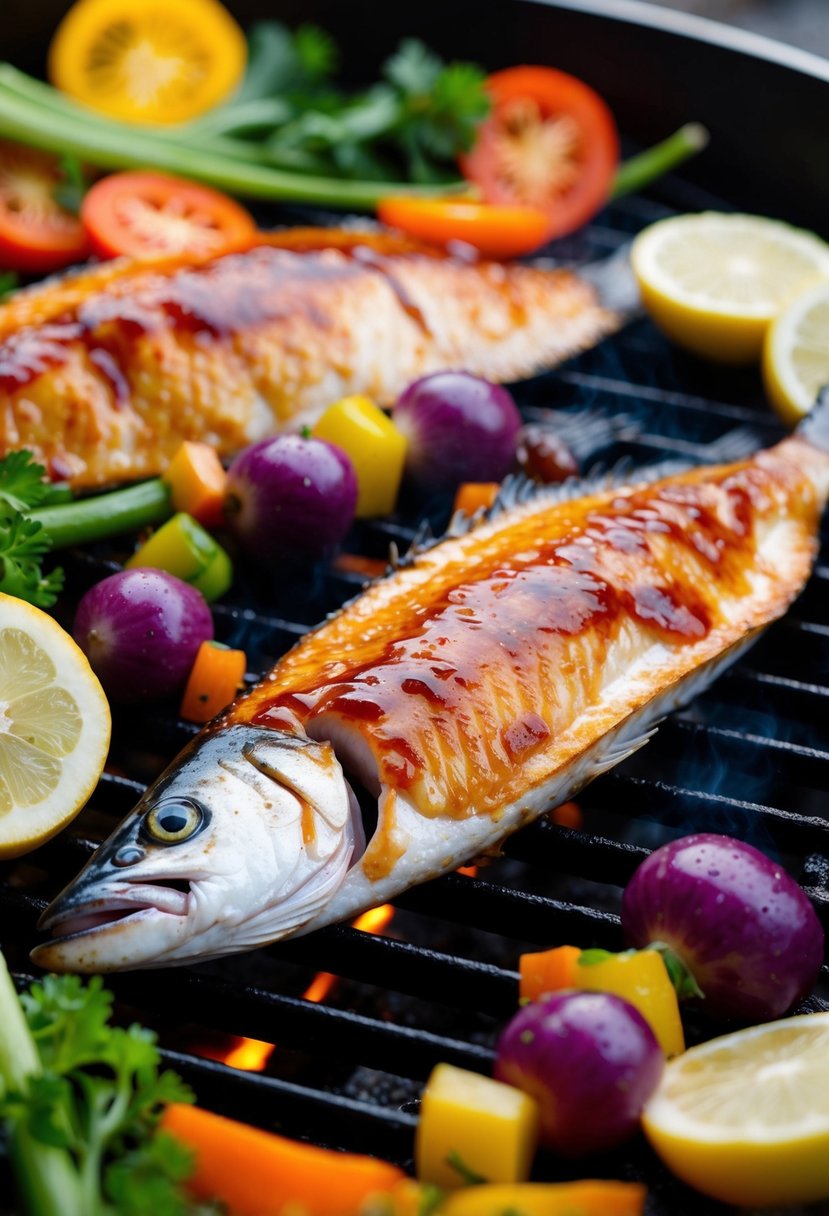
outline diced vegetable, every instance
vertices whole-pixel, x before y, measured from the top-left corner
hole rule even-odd
[[[501,487],[501,482],[465,482],[458,487],[455,497],[453,507],[454,511],[462,511],[469,517],[479,510],[486,509],[492,506]]]
[[[579,987],[576,977],[576,970],[579,958],[582,952],[578,947],[563,945],[549,950],[522,954],[519,959],[519,972],[520,976],[519,991],[520,1000],[535,1001],[547,994],[566,989]]]
[[[313,562],[330,554],[344,537],[352,523],[358,498],[357,477],[349,456],[338,447],[321,439],[294,435],[281,435],[253,444],[237,456],[229,467],[224,509],[227,522],[235,537],[251,556],[263,562],[273,563],[283,559]]]
[[[111,698],[115,700],[134,701],[169,695],[179,691],[191,669],[201,643],[213,637],[212,616],[202,594],[192,586],[161,570],[140,568],[119,572],[94,585],[79,601],[72,633]]]
[[[56,85],[88,107],[124,121],[151,124],[181,123],[220,103],[238,84],[245,67],[246,47],[242,31],[218,0],[179,0],[164,9],[135,4],[128,0],[78,0],[67,12],[56,31],[49,52],[49,74]]]
[[[441,246],[462,242],[474,248],[484,258],[499,260],[520,257],[534,252],[547,241],[550,224],[546,214],[535,206],[501,205],[464,199],[429,199],[401,196],[394,196],[378,202],[377,217],[384,223],[417,239]]]
[[[685,1051],[683,1027],[679,1011],[677,996],[662,956],[656,951],[644,950],[632,953],[608,954],[603,951],[583,951],[576,965],[574,987],[584,990],[610,992],[622,998],[639,1010],[654,1032],[665,1055],[671,1057]]]
[[[37,274],[51,272],[83,259],[88,254],[88,240],[81,222],[56,200],[56,191],[66,178],[57,158],[10,141],[0,140],[0,267],[5,270],[14,270]]]
[[[206,641],[201,644],[186,684],[180,708],[180,716],[192,722],[205,723],[222,711],[234,699],[242,685],[246,667],[246,656],[244,651],[229,648],[214,641]]]
[[[824,932],[807,896],[779,864],[743,841],[704,832],[676,840],[656,850],[634,873],[623,895],[622,922],[627,941],[635,947],[657,946],[673,954],[694,978],[705,997],[704,1008],[715,1015],[737,1017],[756,1022],[780,1017],[811,991],[823,960]]]
[[[651,1028],[639,1012],[628,1003],[608,993],[566,991],[524,1005],[505,1028],[497,1045],[495,1077],[525,1090],[539,1102],[542,1142],[559,1153],[575,1156],[617,1146],[635,1133],[642,1108],[658,1083],[665,1059]]]
[[[149,171],[131,171],[108,176],[95,183],[85,195],[81,204],[80,215],[94,252],[103,259],[120,256],[149,257],[180,253],[202,256],[218,256],[249,245],[257,232],[252,216],[240,204],[217,190],[176,177]]]
[[[330,405],[313,428],[314,436],[337,446],[347,454],[356,472],[358,487],[356,513],[359,518],[390,514],[394,509],[403,471],[406,449],[406,440],[392,420],[366,396],[353,394]]]
[[[301,1143],[237,1122],[196,1107],[173,1104],[166,1108],[160,1127],[195,1153],[195,1170],[189,1185],[194,1196],[201,1200],[219,1199],[236,1216],[283,1216],[289,1208],[308,1216],[342,1216],[346,1213],[356,1213],[361,1203],[372,1194],[389,1191],[405,1177],[400,1169],[376,1158],[332,1151]]]
[[[486,202],[509,205],[523,204],[542,209],[548,218],[546,240],[569,233],[590,219],[609,198],[619,156],[618,138],[613,118],[604,101],[586,83],[555,69],[538,66],[518,66],[491,75],[486,83],[493,105],[491,115],[480,127],[474,147],[460,162],[465,176],[479,188]]]
[[[231,561],[224,549],[195,519],[183,512],[179,512],[154,532],[125,563],[125,568],[151,567],[166,571],[199,590],[208,602],[212,602],[226,592],[232,584],[233,572]]]
[[[206,528],[219,527],[223,522],[223,502],[226,489],[226,474],[215,448],[205,443],[184,441],[172,458],[163,477],[164,482],[169,486],[173,509],[189,514]]]
[[[608,1181],[590,1180],[564,1183],[532,1183],[468,1187],[449,1195],[437,1209],[438,1216],[503,1216],[507,1213],[523,1216],[644,1216],[647,1189],[642,1184]]]
[[[422,1097],[415,1152],[417,1176],[422,1181],[448,1188],[460,1186],[475,1176],[478,1181],[517,1182],[528,1177],[537,1142],[538,1112],[534,1099],[510,1085],[446,1064],[439,1064],[432,1072]]]
[[[512,469],[521,419],[513,399],[504,387],[464,372],[446,371],[427,376],[413,383],[401,395],[393,407],[392,420],[408,439],[405,474],[424,492],[452,492],[464,481],[500,481]]]

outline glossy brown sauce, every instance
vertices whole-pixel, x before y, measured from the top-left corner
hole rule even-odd
[[[493,558],[425,602],[411,605],[405,630],[396,629],[364,660],[356,630],[352,647],[337,647],[337,671],[318,671],[316,677],[288,680],[276,694],[263,687],[255,702],[255,723],[274,726],[288,713],[304,724],[324,714],[333,714],[357,727],[377,758],[382,782],[407,793],[422,814],[464,816],[498,809],[498,787],[523,763],[550,744],[557,732],[597,695],[606,645],[631,621],[670,645],[694,644],[716,625],[720,595],[745,591],[754,548],[752,520],[762,496],[762,472],[744,465],[719,486],[669,486],[626,494],[581,511],[576,503],[564,535],[551,542],[543,540],[544,515],[535,518],[536,540],[531,550],[526,543],[533,524],[522,520],[519,556]],[[388,846],[388,829],[382,825],[376,836],[378,855]],[[589,661],[579,645],[590,638]]]
[[[20,329],[0,343],[0,393],[15,394],[46,372],[68,363],[80,346],[112,390],[116,403],[123,404],[129,401],[129,374],[132,344],[141,337],[171,328],[200,342],[218,342],[303,312],[322,330],[332,324],[328,311],[314,303],[314,287],[369,273],[381,275],[405,312],[428,334],[425,318],[394,273],[394,255],[355,242],[342,245],[333,257],[318,240],[317,248],[287,249],[267,244],[198,265],[186,265],[162,274],[149,267],[145,274],[114,281],[89,295],[74,308],[49,323]]]

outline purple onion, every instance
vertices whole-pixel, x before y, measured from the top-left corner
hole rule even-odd
[[[281,559],[315,561],[331,552],[341,540],[354,520],[358,490],[357,478],[352,463],[342,450],[324,440],[296,435],[281,435],[253,444],[238,455],[229,468],[224,508],[228,525],[243,548],[253,557],[269,562]]]
[[[618,1146],[636,1132],[642,1108],[659,1083],[665,1059],[651,1028],[636,1008],[613,994],[567,991],[553,994],[522,1007],[503,1031],[497,1047],[495,1077],[529,1093],[539,1103],[542,1143],[562,1154],[576,1156]]]
[[[628,944],[640,948],[656,942],[666,944],[690,972],[705,996],[704,1009],[712,1014],[759,1022],[781,1017],[811,991],[823,959],[824,933],[816,914],[805,894],[783,868],[758,850],[738,840],[714,834],[693,834],[659,848],[635,871],[623,895],[622,922]]]
[[[201,592],[172,575],[158,569],[137,567],[117,573],[92,586],[81,599],[76,612],[73,634],[111,699],[126,702],[170,696],[182,687],[191,669],[201,643],[214,637],[211,613]]]
[[[521,418],[511,395],[505,388],[464,372],[447,371],[428,376],[411,384],[399,398],[393,408],[392,419],[407,439],[406,476],[422,490],[429,492],[453,492],[462,482],[494,482],[502,480],[513,467]]]

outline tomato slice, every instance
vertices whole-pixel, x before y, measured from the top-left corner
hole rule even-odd
[[[484,257],[498,259],[518,257],[536,250],[548,239],[549,221],[547,215],[537,208],[514,205],[507,206],[452,199],[429,199],[401,196],[392,196],[378,203],[378,217],[383,222],[421,240],[444,246],[457,241],[473,246]]]
[[[89,250],[84,227],[78,219],[59,205],[54,196],[55,189],[63,182],[64,176],[57,159],[47,154],[7,141],[0,141],[0,268],[39,274],[59,269],[84,258]]]
[[[244,246],[256,235],[256,226],[250,214],[234,200],[208,187],[157,173],[136,171],[115,174],[102,179],[88,191],[81,206],[81,217],[95,252],[102,257],[125,255],[136,257],[158,256],[173,253],[216,256]]]
[[[519,66],[493,74],[486,83],[494,107],[481,126],[474,147],[460,162],[463,174],[479,187],[486,202],[501,204],[523,204],[541,208],[549,218],[548,239],[574,231],[599,210],[608,198],[619,157],[618,137],[611,112],[598,94],[582,81],[555,69],[535,66]]]
[[[49,50],[49,75],[56,86],[82,103],[121,121],[161,124],[188,121],[224,100],[240,81],[246,64],[246,43],[240,27],[218,0],[77,0],[58,26]]]

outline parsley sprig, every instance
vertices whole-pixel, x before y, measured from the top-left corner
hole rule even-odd
[[[196,1216],[182,1185],[191,1170],[190,1153],[175,1140],[155,1130],[161,1110],[167,1102],[192,1101],[192,1093],[173,1072],[162,1071],[154,1034],[139,1026],[119,1027],[111,1025],[112,997],[98,976],[86,983],[76,976],[48,976],[18,998],[0,955],[0,1115],[6,1126],[12,1163],[29,1216],[185,1216]]]

